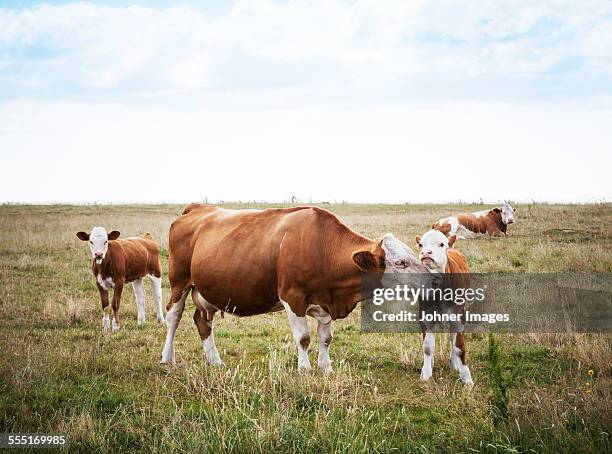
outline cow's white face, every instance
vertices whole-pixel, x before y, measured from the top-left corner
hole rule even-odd
[[[515,210],[508,203],[504,203],[501,207],[501,212],[502,222],[507,225],[507,224],[511,224],[515,222],[516,221]]]
[[[422,236],[417,236],[416,239],[419,250],[419,258],[422,264],[426,266],[430,271],[443,273],[445,270],[447,262],[447,254],[448,250],[452,245],[456,239],[455,235],[451,235],[449,239],[442,233],[440,231],[432,229],[427,232]]]
[[[88,241],[92,256],[98,265],[101,264],[105,257],[108,250],[108,241],[116,239],[121,234],[117,231],[113,231],[108,235],[104,227],[94,227],[90,234],[83,232],[78,232],[77,237],[83,241]]]
[[[385,272],[398,273],[422,273],[427,271],[419,261],[412,250],[407,245],[390,233],[387,233],[382,240],[382,247],[385,252]]]

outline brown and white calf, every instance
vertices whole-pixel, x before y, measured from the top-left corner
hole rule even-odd
[[[145,295],[142,278],[147,276],[152,280],[153,297],[157,313],[157,322],[164,323],[162,308],[161,265],[158,245],[149,233],[142,236],[117,240],[120,235],[120,231],[111,231],[108,235],[104,227],[94,227],[89,234],[82,231],[78,232],[77,236],[80,240],[88,242],[93,258],[92,269],[100,295],[103,312],[103,330],[107,331],[110,325],[109,290],[113,288],[112,306],[113,312],[112,331],[119,329],[119,319],[118,314],[123,287],[125,283],[131,282],[134,290],[138,315],[138,325],[145,322]]]
[[[161,363],[175,362],[174,336],[185,306],[185,301],[190,291],[196,308],[193,318],[199,332],[205,357],[210,365],[222,364],[212,334],[213,315],[220,311],[239,316],[249,316],[284,310],[287,315],[298,352],[298,368],[311,368],[308,353],[310,338],[306,315],[316,318],[319,345],[318,366],[324,373],[332,370],[329,349],[332,338],[331,322],[349,315],[364,296],[362,289],[362,272],[367,271],[380,273],[380,280],[386,279],[381,273],[427,272],[410,249],[391,234],[386,234],[381,241],[373,241],[351,230],[329,211],[315,207],[299,207],[259,210],[231,210],[191,203],[172,224],[169,235],[169,275],[171,295],[167,308],[167,335]]]
[[[459,239],[469,239],[478,237],[482,235],[501,236],[506,234],[507,226],[516,222],[515,210],[506,202],[499,208],[452,216],[438,220],[431,228],[440,231],[448,237],[454,235]]]
[[[448,238],[439,231],[433,229],[420,236],[416,237],[421,262],[427,267],[430,272],[441,275],[441,291],[449,288],[456,289],[469,287],[469,269],[467,261],[461,252],[451,248],[456,238],[454,234]],[[465,317],[465,306],[448,300],[434,299],[419,301],[419,313],[454,314],[457,321],[449,322],[451,339],[451,367],[459,372],[460,380],[467,385],[473,384],[471,374],[466,359],[466,352],[464,335]],[[423,345],[424,357],[421,375],[421,380],[428,381],[432,375],[435,346],[435,321],[420,321],[423,338]]]

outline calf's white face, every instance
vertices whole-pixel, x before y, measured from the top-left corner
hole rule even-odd
[[[515,210],[508,203],[504,203],[501,207],[501,212],[502,222],[505,224],[511,224],[515,222]]]
[[[416,240],[419,250],[419,258],[422,264],[426,266],[431,271],[443,273],[445,270],[447,262],[447,252],[454,242],[457,236],[452,235],[448,238],[443,234],[440,231],[432,229],[427,232],[422,236],[417,236]]]
[[[121,233],[117,231],[112,231],[108,235],[104,227],[94,227],[89,234],[81,231],[77,233],[77,237],[83,241],[88,241],[91,253],[93,258],[97,264],[101,264],[105,257],[108,250],[108,241],[117,239]]]

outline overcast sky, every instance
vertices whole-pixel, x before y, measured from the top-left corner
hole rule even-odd
[[[302,201],[405,202],[434,202],[468,200],[569,201],[578,202],[612,200],[612,1],[449,1],[433,0],[281,1],[263,0],[158,2],[117,1],[71,2],[3,1],[0,8],[0,202],[185,202],[195,200],[288,200],[293,194]]]

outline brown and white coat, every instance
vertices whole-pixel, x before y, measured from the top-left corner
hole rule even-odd
[[[471,239],[484,235],[499,236],[506,235],[507,225],[512,224],[516,221],[515,211],[510,205],[505,203],[499,208],[471,213],[461,214],[447,217],[439,220],[433,224],[432,228],[438,230],[448,237],[454,235],[459,239]]]
[[[169,276],[171,291],[167,317],[168,328],[166,342],[162,355],[162,363],[175,362],[174,335],[183,312],[186,298],[190,292],[196,308],[193,318],[199,332],[205,356],[209,364],[222,364],[212,334],[213,315],[220,311],[240,316],[249,316],[284,310],[289,320],[298,352],[298,368],[311,368],[308,353],[310,337],[305,315],[316,318],[319,343],[318,367],[327,373],[332,370],[329,349],[332,338],[331,321],[348,316],[362,298],[361,272],[427,272],[410,249],[391,234],[386,234],[381,241],[373,241],[352,231],[330,212],[316,207],[299,207],[259,210],[231,210],[191,203],[171,225],[169,237]]]
[[[78,232],[77,236],[81,241],[88,241],[93,258],[92,272],[96,279],[96,284],[100,294],[103,312],[103,330],[109,330],[110,324],[109,290],[113,289],[112,304],[113,313],[112,330],[116,331],[119,327],[119,319],[118,315],[122,291],[125,284],[131,282],[134,290],[138,314],[138,325],[145,322],[145,295],[142,279],[147,275],[152,281],[153,294],[157,315],[157,319],[160,323],[164,323],[162,307],[161,266],[158,245],[149,233],[142,236],[117,240],[121,232],[111,231],[108,235],[104,227],[95,227],[89,234],[85,232]]]
[[[452,234],[449,239],[439,231],[433,229],[420,236],[416,237],[421,262],[432,272],[442,277],[440,286],[442,290],[450,288],[455,289],[468,288],[470,284],[468,263],[462,253],[454,249],[450,249],[457,238]],[[464,333],[465,317],[465,306],[454,301],[434,300],[420,300],[419,305],[419,313],[454,314],[457,320],[449,323],[451,340],[451,367],[459,372],[459,378],[464,384],[469,385],[473,384],[471,373],[467,365]],[[423,338],[423,348],[424,356],[420,379],[426,381],[431,378],[433,370],[435,343],[435,322],[429,321],[420,321]]]

